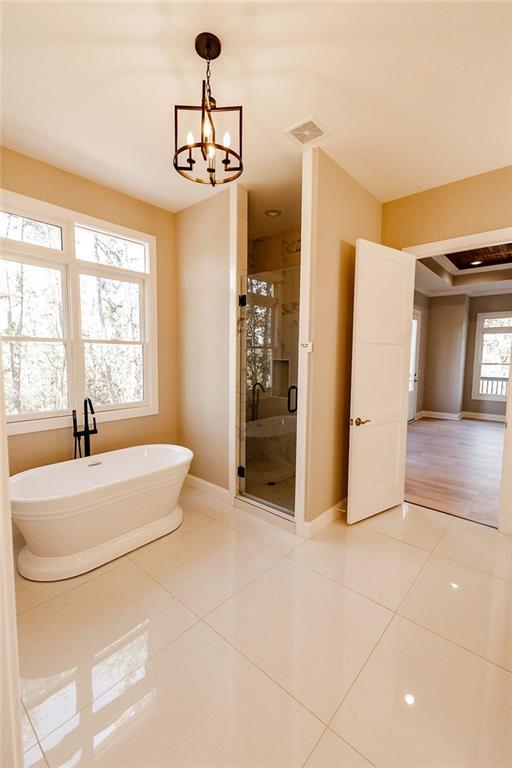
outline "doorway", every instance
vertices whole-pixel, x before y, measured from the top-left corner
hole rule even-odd
[[[405,484],[405,500],[417,504],[497,528],[499,524],[506,411],[512,349],[512,292],[502,268],[496,268],[495,260],[487,264],[486,259],[495,256],[492,243],[462,250],[459,243],[450,245],[449,240],[437,258],[418,259],[416,263],[409,380],[409,403]],[[419,326],[414,320],[419,316]]]
[[[279,515],[289,518],[294,517],[295,501],[298,389],[298,374],[301,236],[299,219],[290,227],[273,223],[271,233],[258,235],[258,229],[251,231],[251,221],[258,218],[249,216],[249,235],[246,271],[242,278],[242,293],[240,299],[240,388],[240,396],[239,495],[263,505]],[[249,210],[252,201],[249,192]]]
[[[512,519],[510,458],[512,447],[512,431],[506,427],[510,423],[512,407],[509,395],[509,379],[512,351],[512,279],[504,267],[485,272],[470,263],[471,272],[467,275],[451,274],[444,267],[430,270],[442,280],[442,289],[433,297],[432,278],[422,298],[439,305],[441,313],[423,314],[415,332],[421,348],[411,355],[412,322],[418,291],[415,272],[427,266],[418,259],[482,247],[480,266],[496,249],[489,245],[512,242],[512,228],[405,249],[408,253],[362,240],[356,242],[356,276],[355,283],[347,523],[354,523],[403,503],[406,484],[407,432],[430,421],[440,422],[457,437],[451,456],[443,456],[433,441],[426,451],[420,447],[409,463],[421,464],[429,453],[430,460],[438,460],[431,487],[436,490],[434,504],[405,495],[406,500],[466,517],[469,506],[468,489],[491,474],[485,466],[485,461],[490,462],[495,473],[493,484],[495,499],[492,521],[469,517],[510,534]],[[432,372],[431,357],[423,358],[422,341],[428,328],[429,349],[444,350],[446,363],[438,367],[433,389],[445,396],[441,410],[431,410]],[[466,514],[439,506],[447,494],[447,488],[458,489]],[[413,409],[410,401],[412,365],[417,359],[416,418],[407,422]],[[490,514],[489,486],[481,485],[475,492],[481,509]],[[499,311],[482,308],[488,293],[504,304]],[[488,405],[499,400],[502,413],[496,415]],[[499,283],[499,289],[481,290],[484,283]],[[437,469],[445,473],[445,488],[436,473]],[[469,444],[470,431],[481,436]],[[480,451],[473,462],[475,444]],[[471,354],[473,362],[468,366],[465,361]],[[481,439],[484,428],[490,439]],[[426,474],[424,466],[419,473],[423,480]],[[491,429],[497,438],[493,446]],[[377,388],[369,384],[379,381]]]

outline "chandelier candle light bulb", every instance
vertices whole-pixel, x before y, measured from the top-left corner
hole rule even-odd
[[[173,159],[173,165],[176,171],[185,178],[198,183],[209,184],[214,187],[218,184],[224,184],[239,178],[243,171],[242,152],[242,106],[226,107],[218,106],[212,94],[210,80],[210,63],[221,54],[221,41],[211,33],[202,33],[196,37],[195,46],[196,52],[207,62],[205,78],[202,83],[202,96],[200,106],[175,105],[175,151]],[[197,125],[200,136],[199,142],[194,142],[194,134],[192,130],[187,130],[185,142],[180,137],[179,121],[181,112],[188,112],[186,119],[190,126],[190,113],[196,113],[199,119]],[[235,118],[238,124],[234,143],[230,131],[224,131],[223,144],[217,143],[215,122],[221,115],[223,119],[223,125],[231,126]],[[216,150],[225,154],[221,164],[216,168]]]

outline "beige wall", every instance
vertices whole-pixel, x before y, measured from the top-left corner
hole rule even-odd
[[[310,325],[310,338],[314,345],[309,364],[308,427],[306,454],[306,519],[311,520],[344,498],[347,493],[352,327],[355,250],[354,246],[357,237],[379,242],[381,229],[381,204],[364,189],[323,151],[316,148],[313,152],[313,203],[311,213],[312,239],[310,295],[311,308]]]
[[[159,386],[159,413],[153,416],[99,424],[99,434],[92,439],[94,452],[105,451],[136,444],[158,442],[174,442],[177,438],[177,374],[176,355],[177,333],[176,289],[174,234],[174,215],[168,212],[83,178],[2,147],[0,153],[1,171],[0,184],[3,188],[88,215],[138,230],[156,237],[157,245],[158,344]],[[29,468],[72,458],[73,441],[70,428],[11,436],[9,440],[9,457],[11,474]]]
[[[424,402],[424,410],[444,413],[459,414],[462,409],[462,403],[466,346],[469,311],[469,297],[465,295],[454,295],[445,297],[435,297],[430,299],[428,330],[428,342]]]
[[[512,293],[490,296],[474,297],[470,299],[465,371],[464,380],[463,403],[463,410],[468,412],[494,414],[504,416],[506,409],[506,402],[476,400],[472,399],[472,387],[474,360],[477,314],[483,312],[512,311]]]
[[[229,192],[225,191],[176,214],[176,242],[178,257],[178,305],[180,314],[179,373],[180,404],[178,418],[178,440],[193,450],[194,458],[191,469],[192,474],[223,487],[228,488],[229,326],[229,229],[230,223]]]
[[[397,248],[426,243],[506,227],[512,223],[512,166],[461,180],[383,204],[382,229],[382,243]]]

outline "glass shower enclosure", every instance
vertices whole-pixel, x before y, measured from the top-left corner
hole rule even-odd
[[[298,262],[287,265],[281,257],[282,265],[273,268],[257,269],[264,261],[249,257],[249,270],[245,280],[244,305],[241,311],[240,346],[241,371],[240,392],[240,446],[239,491],[241,495],[261,502],[287,516],[293,516],[295,503],[296,447],[298,395],[297,387],[300,277],[300,236],[294,233],[294,238],[284,237],[283,242],[290,252],[288,260]]]

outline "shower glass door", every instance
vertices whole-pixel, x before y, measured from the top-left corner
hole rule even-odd
[[[297,388],[300,266],[296,264],[275,269],[267,269],[247,274],[245,289],[246,304],[242,311],[240,348],[241,352],[240,423],[240,494],[260,501],[287,515],[294,515],[295,497]]]

